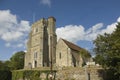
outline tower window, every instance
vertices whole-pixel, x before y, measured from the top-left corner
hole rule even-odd
[[[38,28],[37,27],[35,32],[38,32]]]
[[[34,62],[34,66],[36,69],[37,65],[37,61]]]
[[[34,58],[37,58],[37,52],[34,53]]]
[[[59,54],[59,59],[61,59],[61,51]]]

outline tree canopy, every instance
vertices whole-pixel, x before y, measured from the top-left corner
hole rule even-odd
[[[111,80],[116,80],[120,79],[119,74],[120,76],[120,24],[119,22],[116,26],[115,32],[114,30],[113,33],[109,34],[105,33],[104,35],[99,35],[95,41],[94,39],[94,42],[95,46],[94,51],[96,54],[95,61],[100,64],[105,68],[109,69],[113,71],[113,76],[115,77]]]
[[[8,70],[11,69],[7,66],[6,61],[0,61],[0,70]]]
[[[86,50],[85,49],[81,49],[80,52],[79,52],[82,57],[82,58],[87,59],[91,57],[90,53]]]
[[[4,61],[0,61],[0,70],[12,70],[23,69],[24,65],[24,58],[25,52],[21,51],[20,51],[18,52],[17,52],[13,55],[12,56],[10,59],[11,60]]]
[[[20,52],[16,52],[10,59],[10,67],[15,70],[18,69],[23,69],[24,65],[24,58],[25,52],[21,51]]]
[[[85,49],[81,49],[80,52],[79,51],[81,58],[82,56],[83,62],[82,66],[84,66],[86,63],[91,57],[90,53],[86,50]]]

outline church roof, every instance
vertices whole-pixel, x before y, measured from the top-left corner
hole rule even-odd
[[[64,39],[62,39],[66,44],[69,48],[73,49],[74,50],[79,51],[83,48],[81,48],[73,43],[68,41]]]

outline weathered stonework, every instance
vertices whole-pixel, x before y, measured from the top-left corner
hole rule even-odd
[[[62,70],[57,70],[53,72],[52,76],[52,80],[105,80],[104,77],[106,76],[104,70],[102,68],[94,67],[73,67],[75,68],[71,67],[64,67],[66,68],[62,68]],[[28,70],[26,74],[24,71],[21,77],[20,71],[14,71],[17,73],[14,73],[14,77],[15,76],[13,80],[40,80],[38,79],[43,80],[51,80],[50,77],[51,73],[50,75],[50,71],[47,72],[43,70],[37,70],[31,73],[32,70],[29,70],[29,72]],[[40,75],[39,73],[40,71]],[[17,76],[19,77],[16,77]]]
[[[103,80],[104,75],[104,71],[102,68],[94,67],[89,68],[91,67],[87,67],[81,68],[83,67],[69,68],[71,67],[67,68],[66,68],[58,71],[56,74],[55,80]]]
[[[54,65],[55,63],[55,58],[56,54],[55,56],[56,48],[56,38],[55,27],[55,23],[56,21],[54,17],[49,17],[47,20],[45,19],[44,18],[34,23],[32,26],[31,32],[30,32],[28,41],[27,46],[27,53],[25,55],[25,63],[24,67],[27,68],[45,67],[51,66],[50,65],[51,59]],[[50,54],[51,56],[51,53],[53,58],[51,58]]]
[[[79,53],[82,48],[81,48],[78,46],[70,42],[63,39],[59,39],[58,43],[57,41],[57,37],[55,32],[56,28],[55,24],[56,22],[55,18],[53,17],[49,17],[48,19],[44,19],[44,18],[36,22],[32,25],[31,31],[29,35],[29,38],[27,44],[27,53],[25,55],[25,63],[24,67],[27,69],[29,68],[46,67],[50,67],[52,61],[52,65],[58,67],[66,67],[70,66],[75,67],[82,66],[83,60],[80,55]]]
[[[71,43],[66,44],[65,42],[67,41],[63,39],[59,39],[59,40],[56,47],[56,66],[61,67],[68,67],[69,66],[76,67],[80,66],[78,67],[82,66],[83,61],[79,53],[79,50],[76,50],[70,47],[71,46],[72,46],[74,45]],[[70,44],[71,44],[73,45],[67,45]],[[80,47],[79,49],[81,49]]]

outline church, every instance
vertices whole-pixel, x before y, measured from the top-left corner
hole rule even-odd
[[[56,28],[56,19],[54,17],[50,17],[47,19],[43,18],[40,20],[32,24],[31,31],[29,34],[29,38],[27,44],[27,51],[25,55],[25,57],[24,68],[28,69],[29,68],[48,67],[52,66],[65,67],[70,67],[68,66],[75,67],[82,66],[83,60],[79,53],[79,52],[83,49],[78,46],[66,40],[61,38],[60,38],[57,43],[57,36],[55,32]]]

